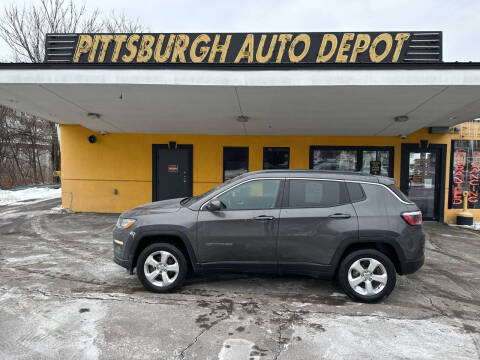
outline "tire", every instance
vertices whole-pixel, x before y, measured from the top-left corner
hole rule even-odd
[[[339,267],[338,278],[340,284],[343,290],[349,297],[358,302],[371,303],[376,302],[389,295],[394,289],[396,282],[396,271],[394,266],[389,257],[377,250],[371,249],[365,249],[352,252],[344,258]]]
[[[171,244],[165,243],[155,243],[144,249],[139,256],[137,263],[137,275],[139,280],[147,290],[158,293],[163,293],[170,292],[180,287],[183,283],[188,269],[185,257],[181,250]]]

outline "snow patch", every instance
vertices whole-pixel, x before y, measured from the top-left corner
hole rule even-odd
[[[3,359],[18,358],[18,350],[25,358],[26,354],[34,354],[33,358],[45,358],[60,359],[64,358],[87,359],[97,360],[100,356],[97,344],[104,342],[103,335],[97,327],[105,318],[107,310],[102,301],[94,300],[85,300],[57,301],[53,300],[45,301],[32,300],[26,297],[15,294],[16,307],[9,307],[12,311],[6,319],[2,319],[2,328],[9,329],[16,340],[14,346],[9,346],[1,341],[0,346],[0,352]],[[0,298],[0,305],[4,304],[9,298],[4,295]],[[80,312],[80,309],[89,309],[85,312]],[[25,309],[30,309],[26,314]]]
[[[222,347],[218,355],[218,360],[245,360],[243,359],[259,360],[261,356],[257,355],[251,355],[252,351],[254,351],[255,343],[244,339],[228,339],[223,342]]]
[[[286,350],[285,357],[292,358],[359,359],[361,358],[396,359],[472,359],[476,357],[476,350],[470,334],[459,332],[457,326],[441,323],[436,320],[385,319],[374,316],[321,316],[316,314],[305,318],[307,324],[297,324],[293,326],[293,333],[291,338],[299,337],[302,341],[292,343],[290,348]],[[308,323],[321,324],[324,330],[320,332],[315,328],[309,327]],[[384,313],[378,312],[375,314],[385,316]]]
[[[24,262],[28,263],[32,261],[36,261],[48,257],[46,258],[50,258],[52,256],[49,254],[37,254],[39,255],[24,256],[26,257],[16,258],[7,258],[3,260],[7,262],[8,263],[16,263],[20,262],[24,263]]]
[[[476,221],[472,224],[474,225],[460,225],[453,223],[447,223],[447,225],[451,227],[455,227],[467,229],[479,231],[480,229],[480,222],[478,221]]]
[[[51,209],[50,209],[48,213],[51,214],[58,214],[62,212],[62,206],[60,205],[56,207],[55,207]]]
[[[26,189],[14,191],[10,190],[0,190],[0,205],[9,205],[23,203],[27,202],[30,203],[34,203],[40,201],[59,198],[61,197],[61,188],[56,189],[41,187],[34,187]]]

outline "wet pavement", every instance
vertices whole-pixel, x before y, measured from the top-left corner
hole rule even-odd
[[[129,276],[124,269],[113,263],[111,232],[118,216],[106,214],[69,214],[59,212],[59,200],[50,200],[31,204],[27,203],[0,207],[0,353],[2,359],[74,358],[185,359],[356,359],[360,358],[397,359],[479,359],[480,349],[480,233],[427,222],[424,227],[427,234],[426,264],[419,272],[405,277],[398,277],[397,286],[389,298],[377,304],[361,304],[350,301],[335,283],[303,277],[287,277],[229,274],[190,278],[180,292],[169,294],[155,294],[145,291],[135,276]]]

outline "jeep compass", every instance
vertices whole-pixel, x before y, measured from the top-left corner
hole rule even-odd
[[[422,215],[418,208],[396,187],[394,179],[357,173],[349,173],[308,170],[269,170],[247,173],[237,177],[199,196],[159,201],[134,208],[121,214],[113,233],[114,261],[133,273],[135,267],[138,278],[147,289],[156,292],[168,292],[180,287],[188,273],[223,271],[284,274],[295,273],[326,279],[337,279],[346,294],[357,301],[375,302],[390,294],[395,286],[397,274],[404,275],[417,271],[424,264],[424,234],[421,227]]]

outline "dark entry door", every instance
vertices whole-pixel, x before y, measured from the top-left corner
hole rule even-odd
[[[179,145],[174,149],[170,149],[165,145],[153,145],[153,190],[152,188],[153,201],[192,196],[192,169],[193,149],[191,145]]]
[[[416,144],[403,144],[402,149],[401,190],[421,209],[424,220],[442,220],[443,216],[443,199],[444,179],[443,174],[445,154],[441,145],[431,145],[425,148],[421,148]]]

